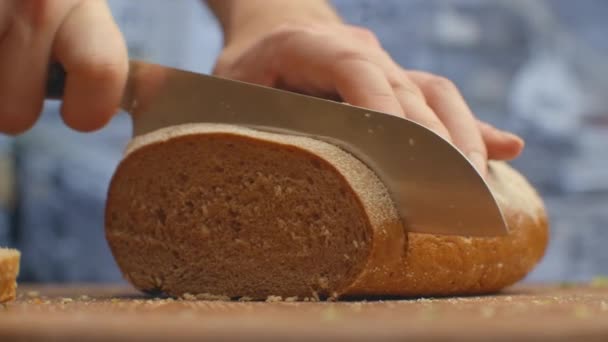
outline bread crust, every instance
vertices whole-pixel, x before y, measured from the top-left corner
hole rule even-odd
[[[488,179],[490,187],[505,217],[509,231],[508,235],[500,237],[472,237],[444,236],[414,233],[407,233],[407,242],[404,246],[405,252],[400,259],[393,259],[391,263],[376,265],[366,269],[370,273],[364,274],[345,291],[346,295],[362,296],[372,295],[424,296],[468,295],[494,293],[523,279],[543,257],[548,243],[548,222],[543,202],[537,193],[524,177],[504,162],[490,162]]]
[[[15,299],[17,286],[17,277],[19,273],[20,259],[20,252],[13,249],[6,249],[0,248],[0,303],[8,302]]]
[[[360,201],[362,217],[369,223],[367,227],[371,242],[367,247],[367,257],[351,267],[357,272],[327,291],[334,296],[416,296],[477,294],[495,292],[522,279],[538,262],[544,254],[548,238],[547,218],[542,201],[529,183],[516,171],[503,162],[490,162],[489,184],[504,214],[509,227],[509,234],[503,237],[485,238],[470,238],[409,233],[402,224],[386,189],[372,170],[350,154],[330,144],[308,138],[262,132],[234,126],[209,124],[191,124],[166,128],[134,139],[127,148],[124,159],[114,175],[109,191],[106,215],[106,234],[113,252],[122,271],[135,286],[143,290],[150,290],[143,280],[133,279],[131,266],[127,266],[130,253],[124,243],[118,241],[113,233],[117,228],[111,225],[110,213],[116,211],[115,187],[129,185],[119,180],[125,177],[122,166],[126,163],[134,163],[146,153],[154,153],[154,146],[171,143],[182,137],[201,137],[216,134],[226,134],[272,144],[279,148],[296,148],[320,158],[333,166],[338,174],[343,177]],[[284,292],[275,288],[276,294],[288,297],[303,294]],[[163,292],[180,295],[179,291],[163,288]],[[254,292],[241,294],[247,296],[258,293]]]

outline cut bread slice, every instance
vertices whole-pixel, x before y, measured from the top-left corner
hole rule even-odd
[[[272,295],[285,297],[404,296],[475,294],[494,292],[523,278],[543,256],[547,242],[547,221],[542,201],[523,177],[504,163],[491,162],[489,181],[504,212],[510,229],[509,236],[490,238],[469,238],[408,233],[401,221],[385,187],[372,170],[349,153],[333,145],[309,138],[263,132],[235,126],[208,124],[189,124],[162,129],[134,139],[114,175],[109,190],[106,211],[106,236],[116,260],[126,278],[142,291],[180,296],[186,294],[205,294],[262,299]]]
[[[19,273],[20,257],[20,252],[13,249],[0,248],[0,304],[15,299],[16,295],[17,282],[16,281]]]

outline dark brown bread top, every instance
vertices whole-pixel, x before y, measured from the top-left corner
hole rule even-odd
[[[134,139],[113,178],[108,197],[106,231],[108,240],[118,263],[126,277],[137,287],[146,291],[159,291],[175,295],[208,293],[236,297],[264,298],[269,295],[309,297],[347,295],[421,295],[479,293],[495,291],[521,279],[541,258],[547,242],[546,219],[542,203],[530,185],[515,171],[502,163],[491,163],[490,183],[504,211],[511,230],[509,236],[498,238],[463,238],[406,233],[384,186],[372,171],[350,154],[330,144],[308,138],[262,132],[227,125],[194,124],[167,128]]]

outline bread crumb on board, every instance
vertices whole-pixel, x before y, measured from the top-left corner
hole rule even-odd
[[[72,303],[73,301],[73,299],[68,297],[63,297],[65,298],[61,298],[60,301],[63,304]]]
[[[284,297],[276,295],[270,295],[261,300],[246,296],[237,298],[233,298],[223,295],[215,295],[206,293],[202,294],[197,294],[185,293],[178,298],[178,300],[189,301],[195,301],[199,300],[204,301],[232,301],[245,302],[264,301],[268,303],[285,302],[319,302],[321,300],[317,292],[312,292],[310,297],[302,297],[296,296]],[[334,292],[327,300],[329,302],[337,300],[338,294]]]
[[[283,301],[283,298],[280,296],[275,296],[271,295],[266,298],[266,302],[271,303],[275,302],[279,302]]]
[[[32,298],[36,298],[40,296],[40,293],[37,291],[28,291],[26,294],[27,297]]]
[[[188,293],[184,293],[180,298],[180,299],[188,301],[204,300],[207,301],[230,301],[231,299],[230,297],[223,295],[216,295],[207,293],[197,294],[196,295]]]

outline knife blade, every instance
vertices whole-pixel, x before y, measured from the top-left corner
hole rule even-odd
[[[208,75],[195,73],[141,61],[131,60],[129,75],[121,107],[132,116],[134,137],[169,126],[190,123],[218,123],[239,125],[266,131],[311,137],[337,145],[361,160],[373,170],[387,187],[407,231],[419,233],[466,236],[489,237],[505,235],[508,231],[503,215],[488,185],[469,160],[453,145],[432,131],[410,120],[384,113],[337,102]],[[53,98],[61,98],[65,74],[58,65],[53,65],[49,74],[48,95]]]

